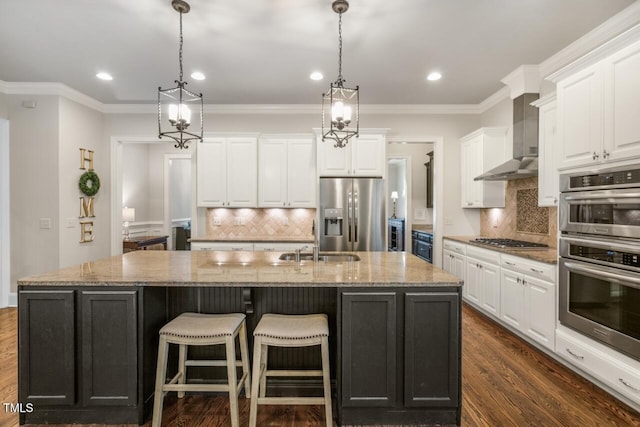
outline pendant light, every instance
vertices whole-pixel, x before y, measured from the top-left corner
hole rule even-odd
[[[339,14],[339,24],[338,28],[339,36],[339,50],[338,77],[336,81],[330,84],[330,89],[328,93],[323,93],[322,114],[322,141],[331,140],[335,142],[334,147],[339,148],[345,147],[349,139],[354,136],[358,137],[359,129],[359,87],[351,88],[344,87],[345,80],[342,75],[342,14],[348,10],[350,4],[345,0],[335,0],[332,4],[332,9]]]
[[[190,8],[189,4],[182,0],[172,0],[172,6],[180,15],[179,63],[179,80],[175,80],[176,87],[168,89],[158,88],[158,118],[159,138],[168,137],[174,140],[176,148],[188,148],[188,142],[195,140],[202,141],[203,133],[203,96],[186,89],[187,82],[183,81],[183,71],[182,58],[183,48],[182,15],[189,12]],[[163,114],[167,116],[163,122]]]

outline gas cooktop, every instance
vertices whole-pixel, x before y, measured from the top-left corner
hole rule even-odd
[[[548,249],[548,245],[544,244],[537,243],[511,239],[485,238],[478,238],[469,241],[472,242],[499,248],[511,249],[534,250],[543,250]]]

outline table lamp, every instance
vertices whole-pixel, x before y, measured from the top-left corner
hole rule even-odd
[[[393,202],[393,213],[392,218],[397,218],[396,215],[396,204],[398,197],[398,192],[396,191],[392,191],[391,196],[390,196]]]

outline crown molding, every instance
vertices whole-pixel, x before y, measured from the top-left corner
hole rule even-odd
[[[482,114],[495,106],[499,103],[506,99],[510,99],[510,91],[509,87],[505,86],[491,95],[479,104],[478,105],[478,114]]]
[[[576,62],[581,64],[586,57],[590,57],[605,45],[609,48],[599,52],[604,55],[611,53],[608,49],[616,50],[620,48],[631,41],[630,37],[635,37],[640,21],[640,2],[635,2],[599,26],[539,64],[541,78],[554,81],[550,75],[555,75],[562,69],[566,68]],[[587,66],[583,63],[582,67]]]
[[[45,95],[61,96],[86,106],[100,112],[104,112],[104,104],[84,94],[61,83],[35,82],[10,82],[0,81],[0,91],[6,94],[13,95],[22,95],[47,96]]]
[[[501,82],[508,86],[510,90],[510,96],[512,100],[525,93],[539,93],[540,89],[540,73],[538,65],[521,65],[508,75],[501,80]]]
[[[543,106],[553,102],[556,101],[556,92],[552,92],[530,103],[533,106],[539,108]]]
[[[88,96],[61,83],[25,82],[6,82],[0,80],[0,93],[15,95],[45,95],[62,96],[105,114],[157,114],[157,103],[137,104],[104,104]],[[508,92],[501,89],[479,104],[373,104],[360,106],[360,114],[397,114],[408,115],[443,114],[481,114],[508,96]],[[321,114],[321,106],[314,104],[206,104],[203,110],[205,114]]]

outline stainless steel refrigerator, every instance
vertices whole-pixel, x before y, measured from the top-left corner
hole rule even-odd
[[[384,191],[383,180],[379,178],[320,178],[319,205],[319,237],[320,251],[385,251]]]

